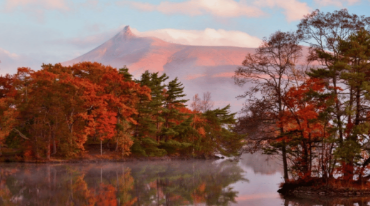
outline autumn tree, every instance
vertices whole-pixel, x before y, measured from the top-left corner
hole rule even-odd
[[[26,140],[25,149],[27,155],[32,155],[37,158],[43,158],[50,159],[50,155],[55,155],[72,157],[80,154],[84,151],[87,140],[100,141],[101,147],[104,140],[114,140],[116,148],[120,147],[123,155],[129,155],[132,142],[128,128],[130,123],[137,124],[132,116],[137,113],[136,107],[138,102],[138,95],[146,96],[150,99],[150,88],[143,87],[131,80],[128,74],[124,75],[125,69],[118,70],[108,66],[104,66],[98,63],[84,62],[68,67],[59,64],[51,65],[43,65],[41,70],[35,72],[27,68],[20,68],[14,76],[1,79],[2,89],[1,110],[6,118],[1,121],[2,125],[9,127],[4,134],[11,138],[19,136]]]
[[[6,74],[8,75],[2,76],[0,76],[0,155],[2,155],[2,151],[1,148],[4,143],[5,139],[13,129],[14,125],[16,122],[16,118],[17,112],[15,108],[14,109],[15,102],[15,98],[18,92],[17,91],[14,86],[13,76]]]
[[[333,148],[333,145],[329,143],[330,131],[332,128],[328,114],[331,105],[334,101],[333,95],[325,91],[325,82],[320,79],[307,79],[298,86],[294,86],[289,89],[284,100],[286,107],[284,114],[278,122],[283,125],[286,131],[284,135],[280,138],[285,138],[290,147],[290,153],[292,156],[292,163],[291,170],[301,178],[307,178],[312,176],[313,171],[321,171],[321,175],[325,176],[328,174],[333,175],[335,162],[329,161],[324,161],[329,156],[324,151],[329,147]],[[319,164],[314,164],[315,157],[319,160]],[[315,154],[315,151],[320,151],[321,153]],[[319,172],[313,175],[320,175],[320,172]],[[330,154],[332,153],[332,148]]]

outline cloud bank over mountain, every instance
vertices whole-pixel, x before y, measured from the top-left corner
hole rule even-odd
[[[189,30],[167,29],[162,29],[144,32],[140,32],[135,29],[132,29],[134,33],[139,36],[146,37],[156,37],[163,40],[167,42],[179,44],[189,45],[208,46],[225,46],[248,47],[257,48],[262,42],[259,38],[250,35],[244,32],[238,31],[229,31],[221,29],[218,30],[210,28],[206,28],[205,30]]]

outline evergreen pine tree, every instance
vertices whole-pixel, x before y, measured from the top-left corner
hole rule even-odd
[[[119,73],[124,76],[125,81],[132,81],[132,74],[130,74],[128,70],[129,70],[126,66],[125,64],[124,67],[119,69]]]
[[[232,155],[239,155],[241,149],[244,144],[241,140],[245,137],[234,132],[233,131],[233,125],[235,125],[235,113],[229,113],[230,105],[226,105],[228,106],[222,108],[218,108],[214,110],[209,110],[204,113],[207,123],[205,127],[206,138],[203,138],[201,142],[200,141],[195,149],[202,153],[206,156],[217,153],[220,153],[227,156]]]
[[[164,101],[164,107],[162,112],[162,116],[164,120],[164,124],[162,128],[160,139],[161,140],[169,141],[167,140],[169,140],[171,136],[175,136],[178,135],[178,132],[174,130],[177,122],[181,121],[185,119],[184,114],[179,111],[179,109],[184,107],[187,105],[183,104],[189,100],[184,99],[180,99],[185,96],[186,96],[183,92],[184,87],[183,86],[181,82],[180,83],[176,77],[175,79],[169,82],[167,89],[166,95]],[[177,129],[181,129],[182,128],[176,127]]]
[[[135,152],[145,156],[149,155],[150,156],[156,155],[157,156],[164,155],[165,151],[161,149],[158,149],[159,144],[158,142],[157,135],[162,121],[161,114],[163,103],[164,96],[163,95],[163,91],[166,86],[164,83],[169,77],[165,74],[159,76],[158,73],[151,73],[147,71],[141,75],[141,79],[136,81],[143,86],[148,86],[151,90],[151,100],[144,96],[140,96],[140,102],[137,107],[138,113],[134,119],[138,122],[134,127],[134,141],[133,152]]]

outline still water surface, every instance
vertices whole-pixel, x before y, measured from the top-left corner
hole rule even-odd
[[[279,159],[272,159],[259,153],[242,155],[241,160],[237,162],[228,160],[206,161],[202,160],[184,161],[139,162],[117,163],[73,164],[17,164],[13,163],[5,164],[0,164],[0,205],[122,205],[126,206],[133,205],[225,205],[272,206],[282,205],[287,206],[300,205],[367,205],[367,198],[347,199],[331,199],[326,197],[309,199],[295,198],[283,198],[276,192],[282,179],[281,165]]]

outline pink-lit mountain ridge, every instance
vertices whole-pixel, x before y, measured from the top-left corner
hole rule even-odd
[[[84,61],[99,62],[106,65],[110,65],[116,68],[122,68],[125,64],[131,73],[137,78],[146,70],[154,72],[166,73],[173,80],[176,76],[184,84],[187,97],[190,101],[196,93],[202,94],[204,92],[210,91],[216,107],[221,107],[231,103],[232,111],[240,111],[243,100],[236,100],[236,96],[242,94],[245,89],[239,87],[234,84],[232,76],[239,65],[240,66],[247,53],[255,51],[251,48],[219,46],[192,46],[169,43],[154,37],[141,37],[134,35],[128,25],[124,29],[112,38],[101,45],[85,54],[74,59],[63,63],[65,66]]]

